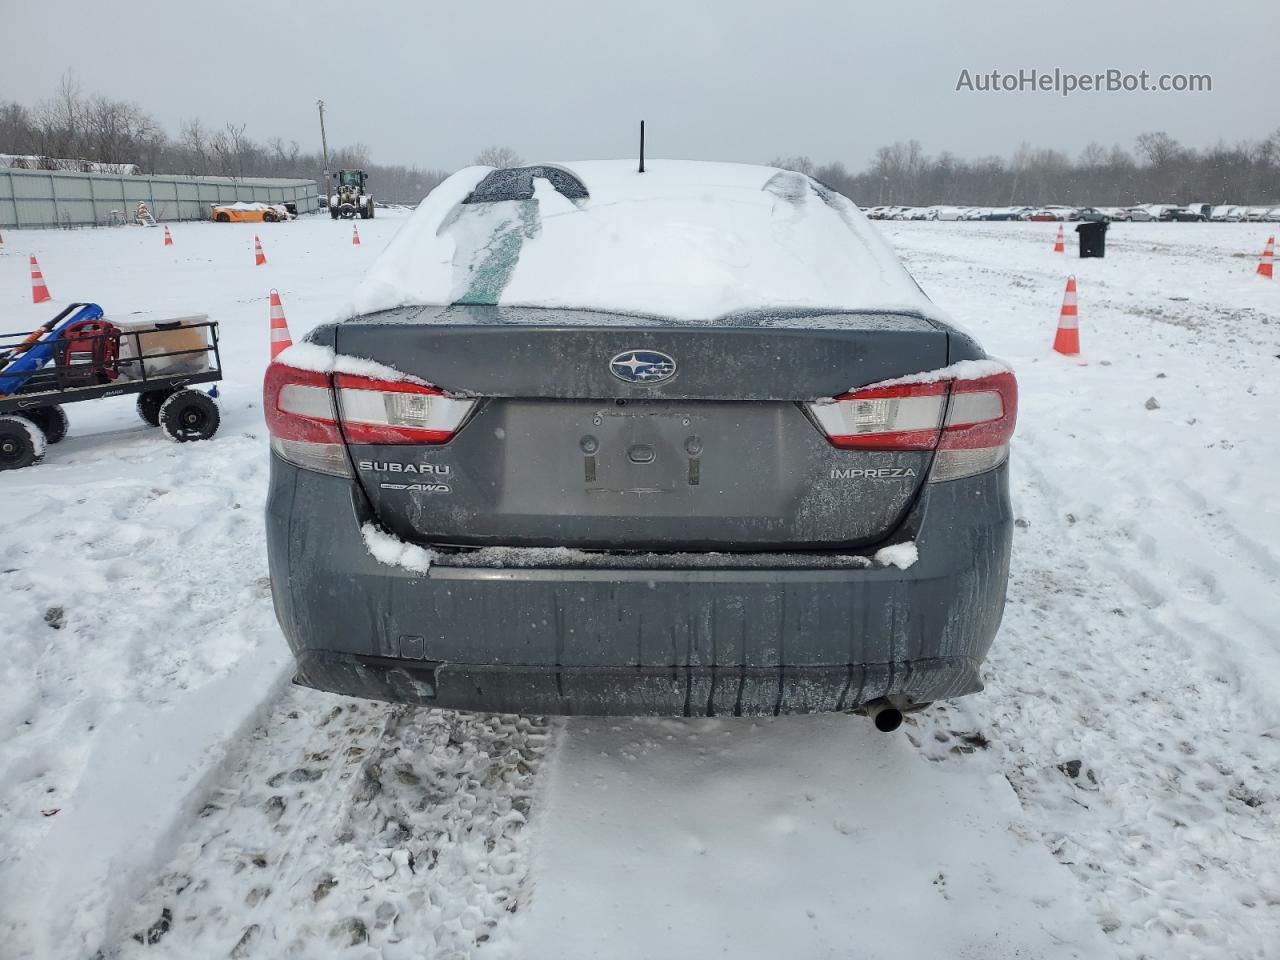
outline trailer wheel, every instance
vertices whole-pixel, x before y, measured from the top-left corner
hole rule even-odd
[[[167,435],[176,442],[188,442],[208,439],[214,435],[220,424],[220,413],[217,403],[203,392],[187,388],[176,391],[164,401],[159,412],[160,425]]]
[[[24,416],[37,425],[45,433],[46,444],[56,444],[66,437],[68,429],[68,416],[60,404],[29,411]]]
[[[138,396],[136,408],[140,418],[152,427],[160,425],[160,410],[166,400],[172,395],[172,391],[163,389],[144,392]]]
[[[0,416],[0,470],[16,469],[26,467],[38,462],[43,458],[46,442],[44,433],[36,423],[21,416]]]
[[[230,222],[230,215],[224,212],[218,212],[214,218],[216,222]]]

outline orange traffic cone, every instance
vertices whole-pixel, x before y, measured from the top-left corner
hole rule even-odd
[[[255,234],[255,265],[265,265],[267,261],[259,237]]]
[[[361,241],[359,236],[357,227],[353,223],[353,234],[352,245],[360,245]]]
[[[1066,288],[1058,326],[1053,348],[1056,352],[1070,356],[1078,355],[1080,351],[1079,344],[1076,278],[1070,275],[1067,280]]]
[[[32,289],[32,302],[36,304],[48,301],[52,299],[48,288],[44,280],[36,258],[33,254],[30,258],[31,281]]]
[[[1053,252],[1058,253],[1065,253],[1065,245],[1064,228],[1061,223],[1058,228],[1057,236],[1054,245]]]
[[[281,301],[277,291],[273,289],[270,293],[270,357],[272,361],[283,351],[292,345],[291,337],[284,314]]]
[[[164,229],[163,246],[173,246],[173,241],[168,226],[166,224]]]
[[[1275,240],[1274,235],[1269,237],[1264,251],[1256,272],[1261,276],[1268,279],[1273,279],[1274,246]]]

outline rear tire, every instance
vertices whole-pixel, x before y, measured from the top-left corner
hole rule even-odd
[[[277,214],[271,211],[263,212],[263,221],[265,222],[272,223],[277,222],[278,218]]]
[[[222,213],[218,213],[214,218],[216,222],[221,222],[225,223],[230,221],[229,214],[224,212]]]
[[[68,430],[68,419],[66,413],[59,404],[27,412],[24,417],[34,423],[42,430],[47,444],[55,444],[64,439]]]
[[[20,469],[35,464],[43,458],[46,440],[43,431],[32,421],[20,416],[0,416],[0,470]]]
[[[142,393],[138,397],[136,406],[139,417],[147,424],[154,427],[160,425],[160,409],[173,392],[169,390],[154,390]]]
[[[215,434],[220,424],[220,413],[217,403],[205,393],[194,389],[186,388],[175,392],[164,401],[159,412],[159,425],[172,440],[179,443],[206,440]]]

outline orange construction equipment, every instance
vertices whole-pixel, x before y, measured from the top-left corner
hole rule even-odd
[[[1053,347],[1055,351],[1068,356],[1074,356],[1080,353],[1078,324],[1076,279],[1073,275],[1068,277],[1057,331]]]
[[[260,266],[266,264],[266,259],[259,236],[255,235],[255,265]]]
[[[1257,274],[1268,279],[1273,279],[1274,247],[1275,239],[1274,235],[1269,237],[1263,254],[1262,259],[1257,268]]]
[[[352,245],[360,245],[361,242],[359,237],[358,230],[353,222],[353,234]]]
[[[1054,245],[1053,252],[1058,253],[1065,253],[1065,243],[1064,228],[1061,223],[1058,228],[1057,236]]]
[[[32,302],[36,304],[48,301],[52,299],[35,256],[31,255],[30,259],[31,283],[32,287]]]
[[[279,354],[292,345],[292,341],[278,292],[273,289],[270,293],[270,357],[273,362]]]
[[[164,231],[163,246],[173,246],[173,241],[168,226],[164,225]]]

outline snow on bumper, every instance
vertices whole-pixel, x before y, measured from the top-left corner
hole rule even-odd
[[[1005,467],[982,476],[929,487],[899,531],[914,540],[918,559],[903,566],[867,564],[866,559],[787,554],[732,560],[723,555],[584,558],[550,551],[544,564],[493,566],[439,553],[426,571],[388,565],[370,553],[361,526],[367,519],[350,481],[298,470],[274,458],[267,528],[276,613],[298,661],[297,683],[350,695],[465,709],[544,714],[745,714],[846,710],[882,696],[900,695],[915,703],[955,697],[982,689],[978,671],[999,626],[1007,580],[1011,523]]]

